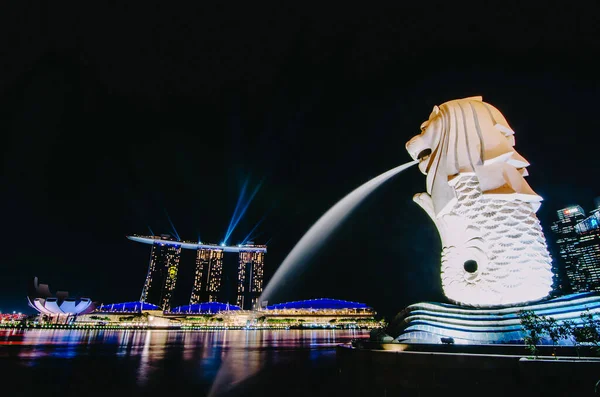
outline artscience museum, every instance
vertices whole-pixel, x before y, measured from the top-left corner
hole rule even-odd
[[[57,291],[56,294],[51,294],[48,284],[39,284],[36,276],[32,284],[27,298],[29,306],[40,313],[49,317],[50,321],[62,322],[66,323],[73,320],[79,315],[87,314],[93,312],[96,308],[95,303],[89,298],[82,297],[74,298],[70,297],[67,291]]]

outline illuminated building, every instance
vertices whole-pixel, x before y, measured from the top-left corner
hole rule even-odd
[[[560,256],[572,292],[600,291],[600,208],[598,208],[599,201],[595,199],[597,206],[587,217],[581,206],[574,206],[562,209],[557,211],[558,221],[553,222],[552,231],[558,236],[556,241]]]
[[[264,272],[264,251],[260,250],[250,250],[253,248],[267,248],[263,246],[256,246],[252,243],[242,246],[245,249],[239,253],[239,257],[237,283],[237,297],[236,304],[244,309],[257,309],[259,297],[263,290]]]
[[[586,217],[583,209],[579,206],[572,206],[570,207],[561,209],[557,211],[558,220],[552,224],[551,229],[556,235],[556,244],[558,248],[558,253],[565,272],[567,276],[566,280],[559,280],[559,289],[568,291],[574,290],[572,281],[576,275],[576,269],[578,258],[578,253],[576,248],[577,242],[577,234],[575,231],[575,225]]]
[[[225,311],[233,311],[240,310],[240,307],[233,305],[216,302],[207,302],[205,303],[200,303],[181,306],[172,309],[172,313],[181,314],[181,313],[188,314],[216,314]]]
[[[279,329],[302,328],[335,328],[339,329],[352,328],[369,329],[382,326],[383,322],[374,318],[377,313],[370,307],[363,303],[324,298],[282,303],[262,307],[257,310],[246,310],[230,303],[208,302],[173,307],[170,311],[164,312],[157,306],[151,304],[138,302],[126,302],[101,305],[89,315],[80,316],[76,320],[78,324],[90,326],[107,326],[116,328],[206,329]]]
[[[257,320],[260,324],[270,326],[279,326],[284,325],[288,327],[313,328],[373,328],[381,325],[375,318],[376,312],[370,307],[363,303],[341,300],[325,298],[280,303],[267,306],[256,312],[258,316]]]
[[[68,292],[64,291],[58,291],[54,294],[51,293],[48,284],[39,284],[36,276],[29,288],[29,293],[27,297],[29,306],[47,317],[51,321],[63,321],[67,323],[74,320],[79,315],[86,314],[92,312],[96,307],[96,303],[88,298],[70,298]]]
[[[318,314],[349,314],[374,313],[372,308],[363,303],[336,299],[322,298],[313,299],[289,302],[275,304],[265,307],[265,310],[274,313]]]
[[[103,304],[99,306],[96,310],[96,312],[117,313],[139,313],[143,311],[148,311],[161,310],[161,308],[155,305],[151,304],[134,301],[135,302],[127,302],[107,304]]]
[[[126,236],[133,241],[152,245],[152,251],[148,273],[140,301],[155,304],[167,311],[171,310],[171,300],[177,278],[181,249],[196,250],[196,266],[189,304],[192,305],[204,302],[221,302],[232,304],[237,304],[244,309],[249,309],[256,305],[264,285],[264,260],[267,249],[266,245],[256,245],[252,243],[234,246],[201,243],[175,240],[168,235],[156,236]],[[237,267],[231,262],[229,267],[225,262],[225,256],[229,253],[238,253]]]
[[[4,324],[9,325],[18,323],[26,319],[27,315],[20,312],[18,313],[6,313],[4,314],[0,313],[0,324]]]
[[[196,261],[196,266],[194,282],[189,304],[192,305],[202,302],[217,302],[221,290],[223,271],[223,259],[224,253],[222,249],[210,249],[202,248],[197,250]]]
[[[147,275],[140,299],[143,303],[147,302],[158,306],[167,311],[170,309],[172,296],[176,285],[178,271],[181,251],[181,244],[169,235],[161,235],[160,238],[155,237],[153,242],[150,261]]]

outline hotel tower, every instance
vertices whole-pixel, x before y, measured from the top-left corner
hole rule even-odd
[[[222,249],[209,249],[201,248],[197,250],[196,261],[196,267],[193,287],[189,304],[191,305],[203,302],[218,302],[223,276],[223,265],[224,253]]]
[[[169,235],[161,235],[152,245],[150,261],[147,274],[140,301],[154,304],[166,311],[170,310],[172,297],[176,284],[181,252],[181,246]]]
[[[126,236],[130,240],[152,245],[151,256],[145,283],[142,292],[140,301],[157,305],[164,311],[169,311],[172,306],[172,299],[175,291],[180,263],[181,249],[188,249],[196,251],[194,279],[189,301],[190,305],[206,302],[216,302],[234,304],[243,309],[253,309],[257,307],[259,297],[263,290],[264,276],[264,261],[267,248],[265,245],[256,245],[252,243],[234,246],[207,244],[176,240],[169,235],[159,236]],[[228,267],[224,259],[229,252],[237,254],[237,270],[232,262]],[[232,276],[226,276],[236,271]]]
[[[241,251],[239,254],[238,277],[237,282],[237,299],[236,304],[242,308],[251,309],[256,309],[258,306],[258,299],[263,290],[264,255],[264,252],[258,251]],[[247,246],[253,246],[252,242]]]

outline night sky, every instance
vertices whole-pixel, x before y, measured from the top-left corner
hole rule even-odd
[[[393,5],[368,6],[365,2],[311,5],[305,2],[199,2],[195,7],[173,6],[167,2],[109,5],[98,2],[1,5],[0,18],[0,120],[2,159],[1,187],[0,310],[34,311],[26,306],[27,285],[35,275],[52,288],[106,303],[138,300],[148,266],[150,247],[126,240],[126,234],[173,233],[173,225],[180,238],[218,243],[223,239],[244,182],[248,192],[259,189],[230,238],[232,245],[242,241],[258,223],[253,236],[256,243],[268,243],[265,274],[271,275],[300,238],[323,213],[353,189],[384,171],[411,160],[404,148],[437,103],[478,94],[502,112],[516,133],[516,149],[530,162],[528,182],[545,199],[538,214],[549,241],[556,209],[575,203],[591,211],[594,197],[599,196],[598,167],[599,10],[594,2],[547,2],[542,6],[521,2],[461,9],[453,2],[405,6],[400,0]],[[388,317],[409,304],[425,300],[444,301],[439,280],[440,240],[432,223],[411,196],[425,190],[425,178],[415,166],[392,179],[367,199],[295,279],[276,294],[279,301],[325,297],[365,302]],[[193,252],[183,255],[180,277],[183,286],[193,270]],[[176,304],[186,303],[190,291],[179,291]]]

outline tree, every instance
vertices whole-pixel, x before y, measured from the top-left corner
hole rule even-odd
[[[553,355],[556,356],[556,347],[558,343],[561,339],[569,338],[572,331],[570,324],[560,323],[553,317],[549,317],[541,316],[540,318],[542,330],[548,335],[552,342],[553,346]]]
[[[556,346],[561,339],[572,339],[577,351],[578,357],[580,357],[580,346],[583,345],[593,346],[595,351],[600,354],[600,319],[596,319],[588,308],[585,312],[580,314],[581,323],[577,325],[574,321],[567,320],[560,322],[552,317],[540,316],[530,310],[519,311],[519,316],[522,327],[526,333],[524,340],[528,350],[536,357],[538,351],[537,347],[543,335],[547,335],[552,342],[554,355],[556,355]]]
[[[600,319],[595,319],[593,314],[587,308],[585,313],[581,313],[580,317],[582,321],[582,325],[577,327],[573,329],[573,335],[576,342],[580,344],[592,345],[597,353],[600,353]]]
[[[544,323],[541,317],[537,315],[534,311],[529,310],[519,311],[519,316],[521,324],[527,335],[524,337],[524,341],[527,346],[527,350],[533,355],[537,358],[538,349],[537,348],[538,343],[539,343],[544,331]]]

